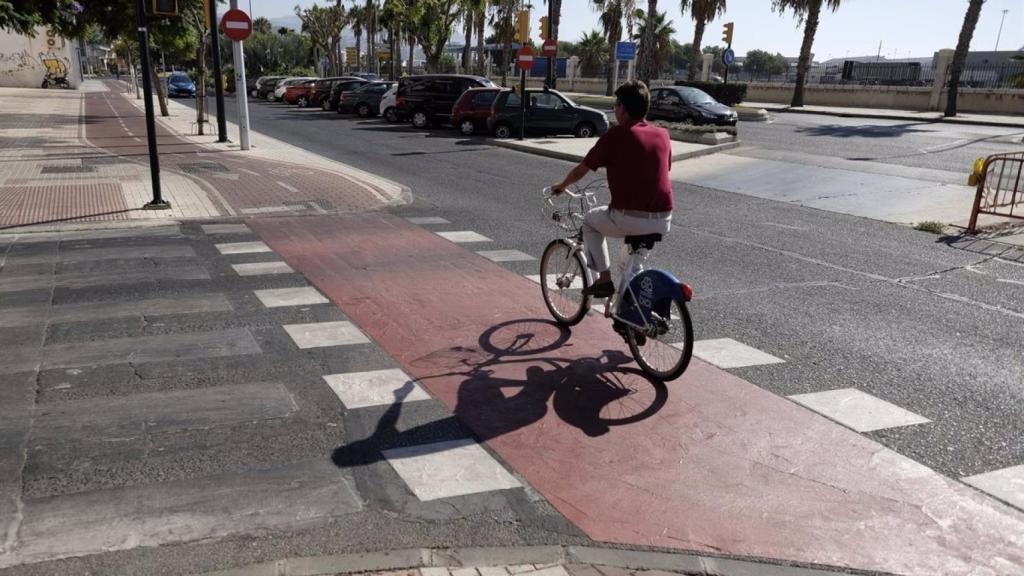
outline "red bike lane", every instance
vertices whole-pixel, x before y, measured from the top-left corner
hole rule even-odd
[[[604,318],[589,317],[569,333],[552,325],[537,285],[424,229],[383,213],[354,215],[251,219],[248,224],[294,268],[302,273],[438,399],[442,400],[521,476],[592,538],[606,542],[711,552],[905,574],[1024,574],[1024,514],[923,466],[787,400],[695,358],[683,377],[662,387],[646,380],[629,358],[626,345]]]

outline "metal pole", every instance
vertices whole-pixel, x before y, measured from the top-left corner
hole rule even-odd
[[[998,48],[1001,37],[1001,33],[1005,19],[1005,17],[1009,10],[1003,8],[1002,13],[1001,21],[995,45],[994,51],[998,51]]]
[[[526,91],[527,73],[525,68],[521,68],[521,82],[520,86],[521,112],[521,125],[519,137],[519,140],[525,140],[526,124],[526,106],[527,98]]]
[[[155,114],[152,99],[152,86],[147,22],[145,12],[144,0],[137,0],[137,28],[139,37],[143,84],[150,168],[153,193],[152,201],[144,205],[143,209],[170,209],[170,204],[162,199],[159,170],[159,165],[155,127]]]
[[[555,57],[550,55],[547,59],[548,72],[547,75],[547,86],[553,89],[555,89],[556,76],[554,68],[555,64]],[[553,37],[552,30],[554,23],[554,0],[547,0],[548,14],[548,38],[544,38],[546,40]]]
[[[243,42],[233,42],[233,51],[236,93],[236,101],[238,108],[238,119],[240,148],[244,151],[250,149],[250,132],[247,100],[248,96],[246,84]],[[230,0],[231,9],[237,9],[239,0]]]
[[[216,10],[216,1],[210,1],[209,6],[211,29],[211,48],[213,61],[215,81],[215,90],[217,106],[218,142],[227,142],[226,118],[224,100],[224,92],[219,45],[219,29]]]

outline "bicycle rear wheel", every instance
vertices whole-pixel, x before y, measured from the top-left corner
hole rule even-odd
[[[686,369],[691,359],[693,347],[693,331],[692,324],[684,300],[672,300],[670,308],[670,318],[654,320],[646,331],[627,326],[627,338],[630,350],[641,369],[653,378],[663,381],[669,381],[678,378]]]
[[[562,239],[553,240],[546,248],[541,259],[540,276],[543,298],[551,314],[558,323],[569,326],[577,324],[584,318],[589,307],[590,298],[582,295],[582,289],[590,285],[583,259],[570,243]]]

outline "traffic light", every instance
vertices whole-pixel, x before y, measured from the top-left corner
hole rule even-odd
[[[524,44],[529,43],[529,20],[530,14],[529,10],[521,10],[517,13],[516,26],[516,30],[514,40],[519,43]]]
[[[724,24],[722,40],[729,46],[731,46],[733,36],[734,24],[733,22],[729,22]]]
[[[179,12],[178,4],[178,0],[151,0],[150,6],[151,8],[150,14],[153,16],[169,17],[178,16]]]
[[[545,40],[550,38],[550,32],[549,19],[546,15],[540,18],[540,31],[541,39],[545,39]]]

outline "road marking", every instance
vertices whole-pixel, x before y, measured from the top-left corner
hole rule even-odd
[[[973,141],[969,139],[961,139],[950,143],[946,143],[920,149],[920,152],[925,153],[934,153],[956,148]]]
[[[280,181],[276,181],[277,184],[290,192],[294,193],[298,193],[299,191],[298,189],[284,182]]]
[[[494,250],[492,251],[478,251],[476,253],[492,261],[497,262],[528,261],[537,260],[533,256],[517,250]]]
[[[1000,282],[1013,284],[1020,285],[1024,285],[1024,281],[1009,279],[997,278],[997,281]]]
[[[582,276],[576,276],[572,281],[569,287],[569,289],[581,290],[583,287]],[[554,274],[547,274],[547,283],[549,288],[556,289],[555,282],[558,275]],[[541,284],[541,275],[525,275],[526,278],[538,284]]]
[[[724,369],[784,363],[784,360],[729,338],[699,340],[694,342],[693,355],[718,367]]]
[[[298,306],[329,303],[330,301],[312,286],[301,287],[274,289],[255,290],[255,294],[265,307],[269,308],[293,306]]]
[[[246,168],[240,167],[238,167],[237,170],[254,176],[261,177],[261,174],[252,170]]]
[[[251,233],[251,229],[246,224],[205,224],[207,225],[200,225],[204,233],[209,235],[224,234],[246,234]]]
[[[848,388],[820,392],[792,395],[790,399],[808,408],[859,432],[869,432],[883,429],[927,423],[931,420],[854,388]]]
[[[334,374],[323,376],[324,380],[348,409],[352,409],[373,406],[390,405],[398,403],[432,399],[410,376],[400,369],[386,369],[373,371]]]
[[[522,487],[521,483],[504,469],[491,455],[472,439],[458,440],[384,450],[383,455],[419,500],[426,501],[491,491]]]
[[[288,325],[283,326],[285,330],[300,349],[370,343],[370,341],[353,323],[345,321],[328,322]]]
[[[472,231],[450,231],[448,232],[437,232],[438,235],[452,242],[457,243],[490,242],[492,241],[491,239]]]
[[[294,271],[287,263],[279,261],[273,261],[271,262],[263,262],[239,264],[233,264],[232,267],[239,276],[250,276],[270,274],[277,274],[294,273]]]
[[[292,207],[284,206],[268,206],[266,207],[248,208],[240,209],[241,213],[246,214],[272,213],[281,212],[290,212],[296,210]]]
[[[806,227],[802,227],[782,224],[771,222],[764,222],[763,224],[768,226],[772,226],[785,229],[799,231],[805,231],[809,229]]]
[[[215,246],[222,254],[226,255],[270,252],[271,250],[266,244],[261,241],[254,241],[250,242],[231,243],[217,244]]]
[[[966,483],[995,497],[1005,501],[1019,508],[1024,509],[1024,464],[971,476],[961,479]]]
[[[442,224],[450,224],[449,220],[439,217],[409,217],[405,219],[410,223],[419,225]]]

